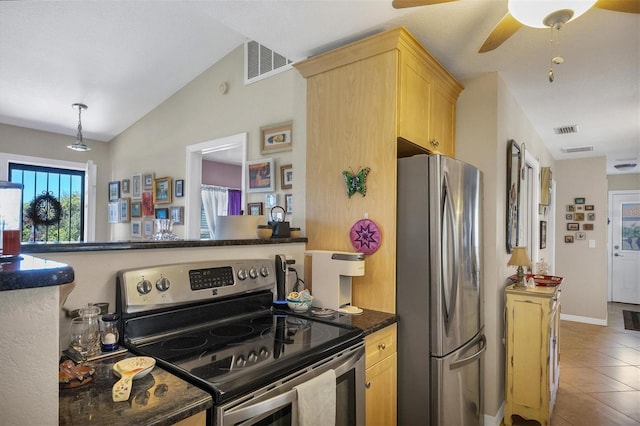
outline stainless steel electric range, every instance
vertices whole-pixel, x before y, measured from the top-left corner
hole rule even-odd
[[[336,424],[355,425],[364,423],[364,347],[362,331],[352,327],[321,322],[272,308],[275,284],[274,261],[267,259],[207,261],[157,266],[121,271],[117,274],[117,311],[120,315],[121,343],[133,353],[154,357],[162,367],[212,394],[214,406],[207,414],[208,424],[219,426],[234,424],[298,424],[297,393],[295,387],[305,383],[330,370],[336,373]]]

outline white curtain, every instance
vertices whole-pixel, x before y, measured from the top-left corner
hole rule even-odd
[[[228,209],[228,192],[226,188],[208,185],[202,185],[201,192],[202,203],[209,232],[212,239],[215,239],[215,218],[218,216],[226,216]]]

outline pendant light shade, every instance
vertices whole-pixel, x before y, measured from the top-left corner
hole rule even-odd
[[[70,149],[76,151],[82,151],[86,152],[92,149],[84,143],[82,132],[81,115],[82,110],[87,109],[87,105],[80,103],[75,103],[71,105],[78,110],[78,129],[76,141],[72,144],[66,147]]]
[[[557,24],[564,24],[571,20],[579,17],[592,7],[596,2],[596,0],[508,0],[508,7],[509,13],[518,21],[527,26],[537,28],[544,28],[551,27]]]

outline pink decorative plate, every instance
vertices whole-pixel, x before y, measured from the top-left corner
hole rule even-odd
[[[378,249],[381,243],[381,233],[376,223],[369,219],[360,219],[352,227],[350,231],[350,238],[352,245],[355,249],[355,250],[364,254],[372,254]]]

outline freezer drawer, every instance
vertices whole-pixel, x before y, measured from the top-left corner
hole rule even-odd
[[[482,330],[468,343],[458,350],[445,357],[431,357],[430,363],[431,375],[431,418],[430,425],[447,426],[478,426],[484,422],[481,416],[482,406],[481,389],[482,383],[481,370],[482,355],[486,347],[486,341]]]

